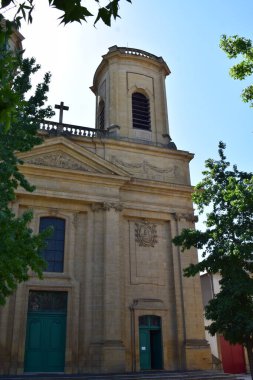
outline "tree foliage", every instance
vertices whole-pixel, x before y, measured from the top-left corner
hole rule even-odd
[[[222,50],[226,53],[229,59],[234,59],[238,57],[242,58],[241,62],[236,64],[231,67],[229,72],[231,77],[235,79],[243,80],[247,77],[251,76],[253,72],[253,50],[252,41],[243,37],[236,35],[228,37],[226,35],[222,35],[220,42],[220,46]],[[241,95],[244,102],[249,103],[251,108],[253,105],[253,85],[249,85],[243,90]]]
[[[30,192],[35,189],[18,169],[22,162],[18,157],[17,153],[31,150],[36,145],[42,142],[37,133],[41,121],[51,117],[54,113],[50,107],[45,107],[50,79],[50,74],[46,72],[43,82],[38,84],[33,95],[29,95],[32,88],[30,79],[40,68],[33,59],[22,59],[22,53],[16,54],[8,49],[8,42],[14,29],[18,28],[23,20],[32,23],[32,16],[35,5],[33,0],[25,0],[17,4],[15,0],[1,0],[0,10],[4,11],[10,6],[16,6],[17,10],[13,20],[8,22],[0,12],[0,195],[0,304],[4,304],[7,296],[11,294],[20,282],[27,280],[30,268],[41,278],[44,262],[38,252],[44,247],[44,239],[49,234],[48,230],[36,236],[29,226],[32,219],[32,212],[28,211],[19,216],[15,215],[11,208],[11,204],[15,199],[15,192],[18,187]],[[82,5],[82,0],[48,0],[49,6],[62,11],[61,21],[64,25],[73,22],[87,21],[87,18],[93,16],[89,9]],[[103,7],[99,0],[90,0],[90,4],[98,4],[98,11],[95,17],[94,25],[101,19],[106,25],[111,26],[111,20],[119,17],[119,8],[120,0],[111,0]]]
[[[66,24],[74,22],[78,22],[87,21],[87,18],[95,15],[87,7],[82,5],[82,0],[48,0],[49,6],[57,9],[63,12],[62,16],[60,16],[61,23]],[[119,8],[120,0],[110,0],[105,6],[101,6],[101,0],[90,0],[90,4],[93,3],[98,5],[98,9],[94,23],[94,26],[101,19],[107,26],[111,26],[111,20],[119,17]],[[18,5],[15,19],[18,25],[20,24],[20,20],[23,19],[27,20],[28,22],[32,22],[32,13],[35,7],[34,0],[26,0]],[[3,9],[11,4],[16,4],[16,0],[2,0],[1,4]],[[131,3],[131,0],[125,0],[130,3]]]
[[[231,167],[224,154],[225,144],[219,143],[219,160],[208,159],[205,165],[206,169],[203,173],[203,179],[194,189],[193,200],[201,214],[207,210],[204,230],[184,229],[179,236],[175,237],[173,241],[175,245],[181,246],[183,251],[193,247],[202,249],[202,261],[196,264],[192,264],[183,271],[186,276],[193,276],[202,271],[212,274],[219,273],[221,277],[220,285],[221,289],[208,304],[205,309],[205,315],[211,322],[207,329],[211,335],[222,334],[232,344],[239,343],[244,345],[247,349],[251,371],[253,375],[253,276],[253,173],[239,171],[236,165]]]
[[[19,216],[15,215],[11,208],[11,202],[15,200],[15,191],[19,186],[30,192],[35,189],[18,169],[23,162],[17,157],[17,153],[31,150],[33,146],[42,142],[37,133],[40,123],[45,118],[50,118],[53,114],[52,108],[44,106],[50,80],[50,74],[46,73],[43,82],[38,84],[33,94],[31,94],[31,75],[35,74],[40,68],[33,59],[23,59],[21,54],[15,54],[8,49],[8,40],[12,31],[13,23],[1,19],[0,26],[0,195],[0,304],[4,303],[7,296],[12,293],[18,283],[28,279],[29,268],[41,276],[44,263],[38,252],[44,245],[44,239],[48,232],[38,235],[34,235],[29,225],[33,214],[29,211]]]

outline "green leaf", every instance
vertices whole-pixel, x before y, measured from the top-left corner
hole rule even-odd
[[[250,107],[253,107],[253,85],[251,85],[247,87],[243,90],[241,97],[242,96],[243,101],[247,103],[250,103]]]
[[[118,16],[119,4],[119,0],[112,0],[114,1],[110,1],[110,2],[106,7],[106,9],[108,9],[110,13],[110,18],[112,15],[114,19],[117,19],[115,18],[120,16]]]
[[[11,2],[15,2],[12,0],[2,0],[1,3],[1,7],[3,8],[8,6],[8,4],[9,6]]]
[[[101,19],[107,26],[111,26],[111,16],[110,11],[107,10],[109,9],[107,9],[103,7],[99,9],[97,17],[95,20],[94,25]]]

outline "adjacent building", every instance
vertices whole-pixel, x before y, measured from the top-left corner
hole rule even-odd
[[[211,336],[206,330],[206,338],[210,345],[212,357],[213,367],[216,369],[223,369],[225,373],[239,374],[246,372],[246,364],[244,347],[239,344],[231,345],[223,336],[219,334],[215,334],[215,336]],[[211,299],[220,291],[220,283],[221,277],[219,273],[213,274],[203,273],[201,276],[201,284],[203,301],[203,305],[206,306]],[[205,319],[205,326],[210,325],[210,321]]]

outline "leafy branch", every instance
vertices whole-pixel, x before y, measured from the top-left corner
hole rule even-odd
[[[120,17],[119,14],[120,0],[113,0],[109,1],[107,5],[103,6],[100,5],[100,0],[89,0],[97,3],[98,7],[98,11],[96,15],[93,14],[87,7],[82,5],[82,0],[48,0],[49,6],[53,8],[57,9],[63,12],[63,13],[59,18],[64,25],[74,22],[80,22],[84,21],[86,22],[89,17],[95,16],[94,25],[100,20],[106,24],[107,26],[111,26],[111,20]],[[26,0],[18,5],[16,15],[14,20],[19,28],[22,18],[29,23],[32,23],[33,18],[32,17],[33,11],[35,7],[34,0]],[[11,4],[15,4],[15,0],[2,0],[1,7],[0,9],[6,8]],[[130,3],[131,3],[131,0],[125,0]]]
[[[229,71],[230,76],[234,79],[243,80],[247,77],[250,77],[253,73],[253,50],[252,41],[243,37],[236,35],[229,37],[222,35],[220,42],[220,46],[222,50],[226,53],[229,59],[234,59],[238,57],[238,56],[242,58],[242,61],[232,66]],[[241,96],[243,101],[250,104],[250,107],[253,107],[253,85],[248,85],[242,92]]]

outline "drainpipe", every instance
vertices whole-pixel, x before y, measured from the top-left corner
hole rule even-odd
[[[133,301],[133,304],[129,306],[130,311],[131,327],[131,341],[132,359],[132,372],[136,372],[136,362],[135,345],[135,320],[134,307],[135,303]]]
[[[186,333],[185,318],[184,301],[183,288],[182,273],[181,254],[180,249],[178,246],[177,248],[178,264],[180,275],[180,290],[181,302],[182,322],[183,337],[184,347],[182,347],[181,352],[181,359],[182,365],[186,370]],[[176,236],[179,236],[178,215],[175,213],[171,214],[173,215],[175,221],[176,229]]]

